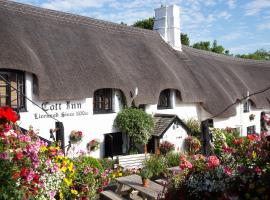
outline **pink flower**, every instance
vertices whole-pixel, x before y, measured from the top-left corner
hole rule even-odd
[[[256,168],[253,170],[255,171],[257,175],[261,175],[262,173],[262,169],[260,169],[257,165]]]
[[[232,171],[234,171],[229,167],[225,166],[224,168],[224,172],[228,175],[231,176],[232,175]]]
[[[212,169],[218,166],[219,166],[220,162],[218,158],[215,156],[210,156],[208,157],[208,161],[207,165],[209,169]]]
[[[7,160],[9,159],[9,154],[5,152],[1,153],[0,154],[0,159]]]
[[[224,153],[228,153],[229,154],[233,152],[233,149],[228,146],[225,146],[225,144],[222,148]]]
[[[188,160],[182,160],[180,166],[180,167],[182,170],[187,169],[192,169],[193,166],[192,165]]]

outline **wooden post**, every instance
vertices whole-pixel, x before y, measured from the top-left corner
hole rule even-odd
[[[144,151],[146,157],[147,151],[147,144],[144,144]]]

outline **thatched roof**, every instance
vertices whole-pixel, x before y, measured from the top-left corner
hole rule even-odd
[[[269,62],[258,62],[240,61],[210,54],[184,47],[182,52],[177,52],[164,42],[157,32],[121,25],[84,17],[7,1],[0,0],[0,68],[18,69],[36,74],[38,83],[38,95],[41,100],[68,100],[92,97],[95,90],[102,88],[117,88],[123,92],[130,106],[132,99],[130,93],[134,93],[135,88],[138,87],[138,95],[134,101],[138,104],[152,104],[157,103],[160,92],[164,89],[171,88],[181,92],[182,102],[202,102],[204,107],[211,113],[215,114],[226,105],[245,94],[247,90],[251,92],[265,87],[270,84],[266,77],[270,75]],[[265,95],[260,95],[264,98],[252,99],[258,107],[269,106]],[[234,114],[231,110],[226,116]]]

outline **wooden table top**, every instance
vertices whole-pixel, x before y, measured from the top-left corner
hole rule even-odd
[[[143,187],[141,177],[138,175],[130,175],[128,176],[116,178],[116,180],[119,184],[126,185],[140,192],[144,195],[150,199],[157,199],[160,193],[161,194],[163,191],[163,186],[154,182],[149,180],[149,186],[147,187]]]

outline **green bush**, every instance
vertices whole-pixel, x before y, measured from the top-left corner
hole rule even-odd
[[[199,139],[200,139],[201,135],[200,122],[197,120],[193,118],[189,118],[191,119],[186,120],[185,123],[189,129],[190,129],[192,133],[191,134]]]
[[[143,162],[144,166],[144,167],[153,172],[153,179],[159,178],[159,177],[163,176],[163,175],[167,170],[167,166],[165,158],[162,156],[156,156],[154,155],[147,159]]]
[[[81,157],[74,158],[73,161],[75,164],[75,166],[78,162],[80,165],[76,167],[78,167],[82,168],[87,167],[96,168],[100,170],[103,170],[103,168],[100,162],[95,158],[88,156],[79,156]]]
[[[169,153],[165,156],[166,164],[168,167],[172,167],[179,166],[179,161],[180,153],[172,152]]]
[[[104,159],[98,159],[98,161],[101,165],[103,168],[104,169],[113,169],[114,167],[115,161],[107,158],[102,158]]]
[[[146,144],[151,137],[152,132],[154,127],[154,120],[152,116],[144,112],[143,110],[135,108],[126,108],[119,112],[115,120],[115,126],[120,129],[120,131],[127,134],[130,138],[130,148],[134,149],[135,145],[135,143]]]

